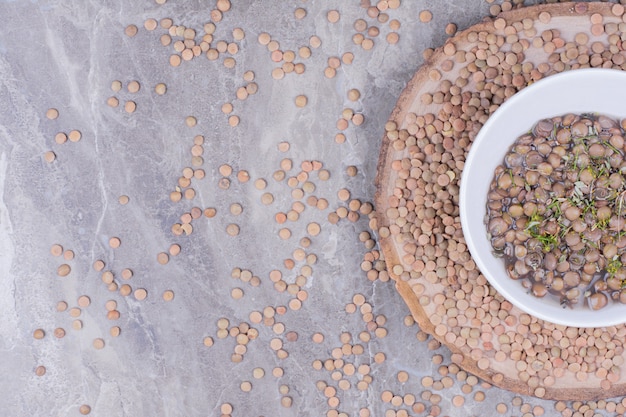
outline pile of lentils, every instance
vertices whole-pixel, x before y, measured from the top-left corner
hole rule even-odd
[[[626,304],[626,291],[623,287],[626,279],[626,195],[623,124],[606,116],[568,114],[539,121],[530,132],[518,138],[505,156],[503,163],[497,167],[489,190],[487,206],[487,227],[494,252],[504,259],[508,276],[521,282],[536,297],[555,296],[563,306],[585,305],[594,310],[603,309],[612,298]]]
[[[586,399],[604,398],[623,394],[625,389],[623,374],[625,325],[594,329],[556,325],[526,314],[515,308],[489,285],[470,255],[462,233],[459,214],[459,181],[470,145],[482,126],[504,101],[533,82],[562,71],[593,67],[626,69],[626,55],[621,48],[622,37],[626,38],[625,9],[621,4],[599,3],[569,3],[541,7],[531,13],[514,10],[459,34],[438,50],[425,50],[424,57],[429,62],[413,79],[392,118],[386,125],[382,169],[390,172],[385,189],[376,200],[378,216],[372,226],[377,228],[381,244],[386,247],[390,273],[402,293],[412,293],[408,304],[419,325],[452,350],[452,361],[490,383],[541,398],[561,399],[565,395]]]

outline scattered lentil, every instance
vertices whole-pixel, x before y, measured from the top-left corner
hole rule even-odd
[[[164,265],[168,263],[169,261],[169,256],[167,253],[163,252],[162,252],[157,255],[157,260],[159,264]]]
[[[54,108],[51,108],[46,111],[46,117],[50,120],[54,120],[58,118],[59,114],[58,110]]]
[[[147,292],[146,290],[142,288],[139,288],[134,291],[134,297],[139,301],[140,301],[144,300],[147,296]]]
[[[231,236],[236,236],[239,234],[240,230],[239,226],[236,224],[229,224],[228,226],[227,224],[226,230],[227,234]]]
[[[49,163],[53,162],[56,158],[56,154],[52,151],[48,151],[44,153],[44,160]]]
[[[431,11],[426,10],[424,10],[419,13],[419,18],[422,23],[427,23],[431,21],[433,16]]]
[[[295,102],[296,106],[301,108],[306,106],[308,101],[306,96],[302,95],[298,95],[295,100]]]
[[[68,139],[72,142],[78,142],[81,138],[82,136],[80,131],[76,130],[71,130],[68,135]]]
[[[128,100],[130,101],[126,101],[124,108],[127,113],[133,113],[136,109],[136,104],[134,101]]]
[[[125,34],[129,37],[133,37],[137,34],[138,30],[137,26],[133,24],[129,24],[125,29]]]
[[[330,23],[334,23],[338,22],[340,18],[340,14],[339,11],[335,10],[330,10],[327,14],[327,18]]]

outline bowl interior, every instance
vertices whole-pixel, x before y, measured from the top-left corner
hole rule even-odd
[[[569,113],[599,113],[619,119],[626,118],[626,71],[603,69],[580,69],[553,75],[537,82],[517,93],[503,104],[488,120],[480,131],[472,145],[462,173],[460,196],[460,212],[463,231],[469,250],[479,269],[500,294],[520,309],[539,318],[553,323],[577,327],[600,327],[614,325],[626,322],[626,305],[614,302],[599,311],[592,311],[588,307],[579,305],[572,308],[563,308],[558,302],[547,297],[537,298],[527,292],[518,281],[509,278],[504,268],[504,261],[493,256],[484,221],[488,189],[496,168],[502,161],[511,144],[521,135],[530,130],[539,120]]]

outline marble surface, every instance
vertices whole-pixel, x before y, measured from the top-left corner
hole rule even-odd
[[[364,204],[373,200],[376,165],[384,125],[402,89],[423,60],[422,49],[442,45],[449,21],[463,29],[487,16],[489,4],[482,0],[402,1],[400,8],[386,12],[401,23],[398,45],[385,42],[390,25],[376,23],[357,2],[236,0],[217,25],[214,40],[233,42],[232,29],[244,29],[232,70],[223,65],[225,53],[213,62],[202,55],[175,68],[168,63],[174,46],[162,46],[159,39],[166,29],[145,30],[144,20],[171,18],[175,24],[195,28],[199,40],[216,1],[87,1],[0,1],[0,351],[0,414],[10,416],[78,416],[83,403],[97,416],[220,416],[223,403],[231,404],[234,416],[286,416],[357,415],[367,408],[372,416],[438,414],[451,416],[494,415],[497,402],[508,404],[506,415],[523,415],[521,407],[511,405],[515,394],[478,384],[466,395],[454,374],[452,387],[428,390],[442,401],[427,401],[422,377],[442,378],[432,356],[441,354],[444,366],[450,364],[449,352],[422,338],[417,327],[404,325],[408,309],[383,274],[373,282],[360,267],[368,251],[358,236],[369,229],[367,216],[330,224],[328,214],[348,204],[339,200],[337,192],[344,188]],[[316,189],[302,198],[305,208],[296,222],[275,223],[276,212],[288,212],[297,199],[287,182],[272,179],[285,157],[294,163],[287,177],[298,175],[302,161],[320,160],[331,175],[328,182],[309,176]],[[307,67],[303,74],[288,73],[282,80],[272,79],[271,71],[279,66],[256,38],[266,31],[284,52],[306,46],[313,34],[323,42],[308,59],[295,58]],[[371,383],[362,390],[357,386],[364,376],[338,374],[312,367],[315,360],[327,361],[343,345],[341,333],[351,334],[350,344],[362,346],[364,353],[343,356],[344,363],[370,366]],[[299,309],[290,308],[294,295],[276,290],[269,272],[279,270],[286,285],[294,283],[307,263],[296,259],[294,269],[287,269],[285,260],[297,258],[296,249],[318,256],[302,288],[308,297]],[[191,167],[191,149],[196,135],[204,135],[203,178],[190,181],[196,198],[175,203],[169,200],[185,167]],[[247,322],[259,335],[248,343],[241,362],[230,361],[237,343],[234,337],[218,338],[218,319],[228,318],[230,328]],[[145,301],[110,290],[92,266],[96,260],[103,260],[118,284],[148,290]],[[217,209],[217,216],[195,218],[190,236],[175,236],[170,229],[192,207]],[[381,28],[370,51],[353,44],[354,21],[360,18]],[[346,107],[364,115],[365,123],[345,129],[346,143],[335,143],[336,125]],[[361,294],[384,330],[377,332],[363,320],[361,312],[348,313],[355,294]],[[401,397],[411,393],[426,407],[423,413],[382,401],[386,390]],[[323,76],[330,57],[340,57],[347,52],[355,54],[353,63],[340,66],[334,79]],[[258,92],[244,100],[236,99],[236,89],[247,84],[242,74],[254,70]],[[56,310],[59,300],[74,308],[83,294],[92,301],[77,317]],[[273,307],[275,322],[285,327],[252,322],[249,315]],[[234,267],[249,270],[261,280],[258,288],[231,276]],[[55,134],[76,129],[83,134],[79,142],[54,143]],[[176,243],[183,249],[165,265],[157,263],[157,255]],[[546,415],[555,415],[554,402],[522,397],[522,403],[545,408]],[[75,252],[74,260],[66,261],[49,253],[55,243]],[[333,407],[319,388],[320,383],[336,387],[339,406]],[[231,102],[241,124],[231,128],[221,106]],[[219,188],[221,164],[232,165],[229,189]],[[329,208],[321,210],[305,204],[309,195],[327,199]],[[107,320],[106,301],[116,300],[119,320]],[[419,22],[418,13],[427,8],[435,15],[430,23]],[[67,277],[57,277],[57,267],[66,262],[73,268]],[[329,23],[325,14],[335,7],[341,14],[339,22]],[[130,23],[140,27],[136,37],[127,37],[123,31]],[[134,95],[125,89],[130,80],[137,80],[142,88]],[[130,115],[122,107],[126,100],[135,100],[138,109]],[[357,102],[348,101],[347,92],[356,87],[362,94]],[[231,222],[240,226],[239,236],[229,236],[225,230]],[[232,203],[239,203],[244,210],[238,217],[228,212]],[[241,184],[235,173],[246,169],[251,180]],[[297,95],[309,97],[304,109],[293,104]],[[318,236],[306,232],[310,222],[322,226]],[[253,184],[259,177],[267,180],[267,190],[258,190]],[[120,79],[125,87],[118,93],[110,89],[112,81]],[[272,205],[260,203],[264,191],[275,196]],[[49,107],[60,111],[56,121],[45,118]],[[163,97],[153,91],[158,82],[168,85]],[[105,103],[110,96],[117,97],[121,105],[114,109]],[[466,397],[460,408],[450,403],[457,394]],[[135,273],[128,282],[120,277],[124,267]],[[299,6],[308,13],[301,21],[293,16]],[[286,226],[292,237],[282,240],[277,233]],[[110,237],[122,240],[119,249],[109,247]],[[184,119],[194,115],[198,125],[188,128]],[[162,300],[166,289],[175,292],[173,301]],[[43,340],[32,337],[38,327],[46,331]],[[345,174],[349,165],[359,168],[356,177]],[[44,153],[53,150],[56,161],[45,162]],[[230,296],[235,287],[244,291],[240,300]],[[349,381],[349,389],[340,389],[336,378]],[[103,338],[104,349],[94,349],[93,340]],[[312,343],[314,333],[324,334],[322,343]],[[256,380],[253,369],[262,368],[266,375]],[[65,328],[65,338],[54,337],[56,328]],[[120,326],[120,336],[110,336],[111,326]],[[287,152],[277,150],[282,141],[291,143]],[[243,381],[252,383],[250,393],[240,389]],[[485,401],[473,400],[477,391],[485,392]],[[72,329],[74,319],[82,320],[82,330]],[[131,198],[125,206],[117,201],[122,194]],[[35,375],[38,365],[47,368],[44,376]],[[396,375],[407,371],[408,381],[400,382]],[[204,337],[213,337],[213,347],[204,346]],[[386,359],[378,364],[374,357],[382,351]],[[310,247],[302,247],[302,237],[310,237]]]

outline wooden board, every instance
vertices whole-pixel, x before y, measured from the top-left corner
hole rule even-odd
[[[437,119],[447,100],[437,104],[422,96],[436,92],[442,80],[450,80],[453,84],[468,68],[454,51],[474,51],[483,47],[476,38],[491,34],[504,38],[513,31],[519,42],[528,41],[518,64],[531,63],[534,70],[556,58],[551,47],[556,46],[555,54],[565,53],[568,43],[583,39],[580,33],[588,34],[588,46],[595,42],[610,50],[609,42],[614,42],[615,62],[604,63],[609,67],[626,69],[619,24],[623,22],[623,7],[609,3],[561,3],[522,8],[503,13],[494,19],[482,22],[458,34],[437,50],[416,73],[403,92],[389,120],[393,138],[387,133],[383,139],[378,166],[376,203],[378,235],[389,273],[419,326],[451,350],[453,362],[490,383],[515,392],[549,399],[570,400],[590,400],[626,395],[626,353],[623,342],[626,332],[625,325],[599,329],[579,329],[551,324],[526,315],[501,297],[474,268],[473,261],[448,260],[448,266],[455,267],[459,274],[442,280],[415,270],[415,257],[404,249],[420,245],[411,233],[405,232],[388,210],[413,198],[416,192],[402,187],[398,170],[393,168],[421,151],[408,147],[401,150],[396,137],[399,130],[408,135],[420,136],[418,118],[432,113]],[[461,166],[471,142],[482,125],[474,120],[468,122],[464,132],[455,131],[448,136],[465,149],[456,157]],[[463,320],[442,309],[443,305],[458,302],[458,291],[465,291],[468,313]],[[557,31],[553,45],[534,47],[544,31]],[[544,77],[563,69],[577,69],[578,57],[563,68],[551,64]],[[437,248],[438,254],[421,255],[422,262],[435,261],[448,253]],[[470,76],[468,84],[462,87],[463,92],[476,93],[476,78]],[[461,234],[447,237],[456,244],[464,242]],[[505,41],[497,50],[510,53],[511,45]],[[600,19],[602,32],[591,25]],[[459,174],[450,184],[458,186]],[[454,225],[459,226],[458,209]],[[588,57],[592,58],[594,53],[589,47]],[[463,264],[469,272],[457,268]],[[488,315],[489,323],[482,317],[483,313]],[[535,31],[526,29],[531,24]],[[598,351],[603,361],[597,360]],[[456,309],[454,315],[463,313]]]

